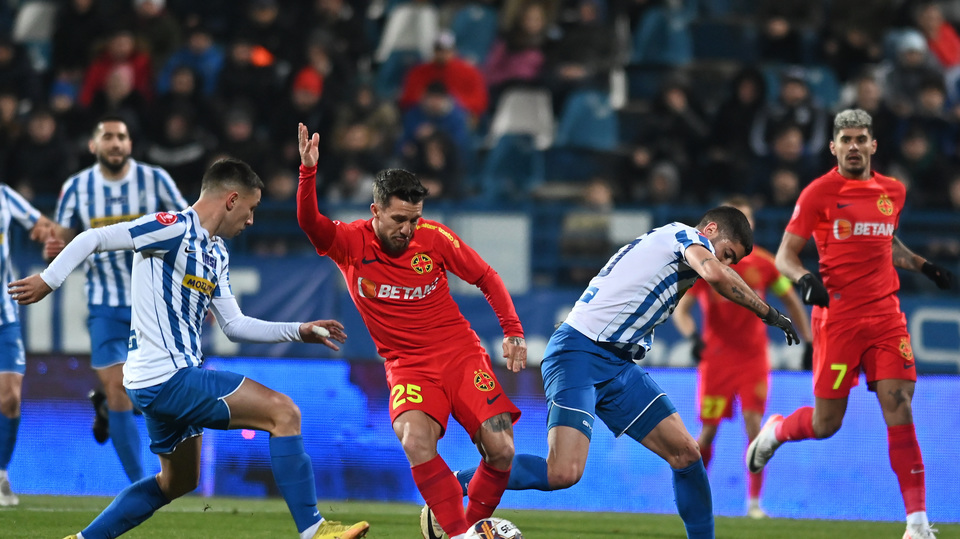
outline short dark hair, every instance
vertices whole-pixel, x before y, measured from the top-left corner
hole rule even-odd
[[[124,116],[114,113],[109,113],[103,115],[99,117],[95,123],[91,132],[91,136],[95,136],[103,123],[110,122],[118,122],[122,123],[129,128],[128,121]]]
[[[248,190],[263,189],[264,183],[248,164],[238,159],[232,158],[225,158],[214,161],[203,175],[201,186],[201,192],[210,189],[219,189],[229,186],[234,186]]]
[[[720,206],[707,211],[698,224],[696,228],[701,229],[711,222],[718,223],[718,239],[728,239],[744,246],[745,256],[751,253],[753,248],[753,232],[745,215],[738,209],[731,206]]]
[[[416,204],[422,201],[428,194],[428,189],[422,185],[416,175],[404,169],[395,168],[382,170],[374,177],[373,192],[374,202],[381,207],[388,205],[391,197],[396,197],[403,201]]]

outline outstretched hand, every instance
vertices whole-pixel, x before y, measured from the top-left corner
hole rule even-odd
[[[506,361],[507,368],[516,373],[522,369],[526,368],[527,353],[527,349],[525,341],[523,337],[516,336],[504,337],[502,348],[503,354]]]
[[[319,157],[319,145],[320,137],[319,133],[314,133],[311,137],[306,126],[300,122],[298,129],[298,134],[299,150],[301,158],[301,164],[305,167],[311,168],[317,165]]]
[[[12,282],[8,284],[8,292],[15,301],[21,305],[26,305],[38,302],[51,293],[53,291],[48,284],[42,280],[39,274],[35,274],[28,277]]]
[[[768,306],[769,308],[768,313],[760,318],[767,325],[780,328],[785,334],[787,345],[792,345],[800,342],[799,337],[790,319],[781,313],[772,306]]]
[[[346,333],[343,330],[343,325],[339,322],[335,320],[317,320],[315,321],[302,323],[299,329],[300,335],[304,343],[316,343],[323,344],[335,351],[340,351],[339,346],[334,341],[344,343],[347,337]],[[328,336],[323,336],[319,333],[314,331],[314,327],[320,327],[326,329],[329,334]]]

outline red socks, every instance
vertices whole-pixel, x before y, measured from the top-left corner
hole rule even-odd
[[[762,471],[755,473],[749,473],[749,498],[754,499],[758,499],[760,496],[763,480],[764,475]]]
[[[705,469],[709,464],[712,458],[712,444],[708,446],[701,446],[700,451]]]
[[[812,421],[813,411],[813,407],[801,407],[784,419],[777,427],[775,431],[776,440],[783,442],[788,441],[796,441],[815,438]]]
[[[446,533],[452,537],[466,532],[468,525],[464,512],[462,490],[456,478],[443,459],[438,455],[429,461],[411,468],[413,478],[420,492],[426,503],[431,509],[437,521]]]
[[[510,470],[504,471],[497,470],[482,460],[468,486],[468,503],[466,513],[466,521],[468,525],[491,516],[499,503],[503,493],[507,486],[510,475]]]
[[[898,479],[907,514],[925,510],[925,475],[921,452],[916,437],[914,424],[907,424],[888,427],[888,443],[891,466]]]

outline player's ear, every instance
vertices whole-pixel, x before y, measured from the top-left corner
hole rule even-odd
[[[371,204],[370,209],[373,216],[374,217],[378,217],[380,209],[375,202]]]
[[[96,149],[95,142],[93,138],[88,139],[88,151],[92,154],[96,155]]]
[[[239,197],[239,193],[235,191],[228,193],[226,201],[226,207],[228,211],[232,210],[234,208]]]

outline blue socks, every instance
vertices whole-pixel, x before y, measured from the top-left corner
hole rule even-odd
[[[110,437],[126,474],[132,483],[144,477],[141,457],[141,441],[132,410],[124,411],[116,411],[110,410],[108,414],[109,418]]]
[[[155,511],[169,502],[163,494],[154,475],[140,480],[130,485],[119,494],[108,507],[81,532],[85,538],[115,538],[143,522],[152,515]]]
[[[281,437],[271,437],[269,443],[272,470],[277,484],[282,496],[286,502],[297,527],[299,533],[320,521],[320,515],[317,506],[315,479],[310,458],[305,452],[301,435]]]
[[[547,463],[545,459],[538,456],[526,454],[516,454],[513,460],[507,490],[530,490],[551,491],[548,480]],[[476,471],[476,467],[462,470],[457,473],[457,478],[460,483],[464,496],[466,496],[468,484]]]
[[[714,523],[711,492],[705,468],[701,459],[686,468],[673,470],[673,481],[676,503],[679,514],[685,525],[688,539],[714,539]]]
[[[16,443],[17,435],[20,422],[20,416],[13,418],[0,414],[0,470],[6,470],[11,460],[13,451]]]

